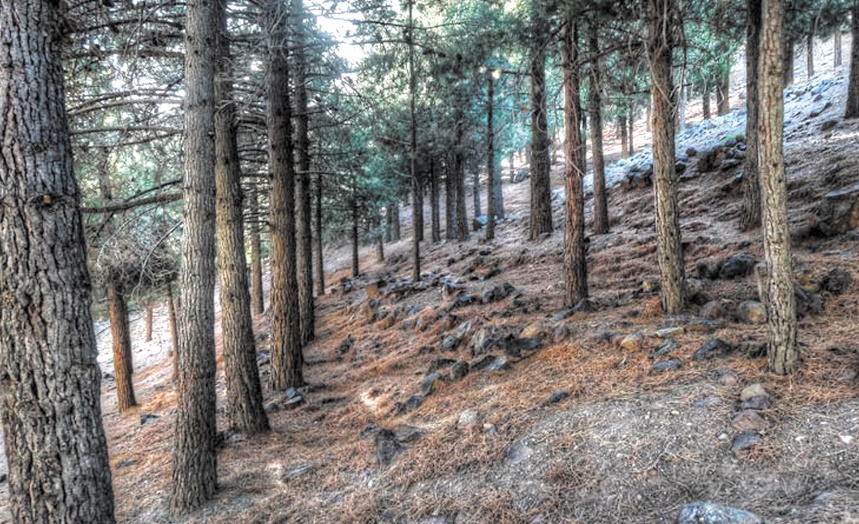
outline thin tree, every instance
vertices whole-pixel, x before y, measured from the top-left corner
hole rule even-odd
[[[759,226],[761,218],[761,202],[758,161],[757,154],[759,138],[757,130],[759,109],[760,105],[758,89],[758,70],[760,58],[761,0],[747,0],[746,65],[747,105],[746,137],[747,141],[747,153],[742,184],[743,197],[741,214],[740,229],[745,232]]]
[[[80,522],[103,524],[114,523],[114,505],[108,454],[100,406],[101,371],[97,362],[97,348],[91,313],[91,292],[80,209],[80,193],[74,174],[66,113],[62,66],[63,40],[59,2],[43,0],[0,0],[0,32],[3,44],[0,48],[0,155],[4,160],[0,181],[3,193],[3,210],[0,214],[0,335],[2,342],[0,369],[4,378],[0,406],[9,476],[9,508],[14,523]]]
[[[226,22],[226,0],[216,0],[218,74],[215,84],[215,94],[218,106],[215,116],[215,169],[217,204],[216,224],[218,272],[220,284],[221,319],[228,422],[231,430],[251,435],[269,430],[268,420],[264,409],[251,316],[250,298],[246,263],[242,201],[241,176],[236,133],[235,106],[233,95],[230,45]]]
[[[255,183],[251,190],[247,196],[250,208],[251,220],[249,224],[250,246],[251,284],[251,301],[253,313],[259,315],[263,313],[265,309],[264,303],[263,282],[262,253],[260,226],[259,197],[258,189]]]
[[[579,122],[581,110],[580,105],[580,86],[578,56],[578,25],[571,12],[566,18],[564,25],[562,47],[562,65],[564,89],[565,157],[565,187],[566,191],[565,208],[566,213],[564,255],[565,293],[564,298],[565,306],[569,308],[588,296],[584,225],[584,203],[583,172],[581,158],[581,138]]]
[[[599,234],[609,233],[609,223],[603,149],[603,140],[602,109],[600,72],[601,66],[599,48],[599,31],[595,15],[588,24],[588,33],[589,51],[591,55],[590,76],[590,87],[588,93],[588,107],[591,125],[591,139],[593,166],[594,214],[593,225],[594,233]]]
[[[493,120],[494,112],[494,71],[490,70],[486,73],[487,83],[487,102],[486,106],[487,118],[487,218],[485,237],[486,240],[493,240],[495,236],[496,196],[495,186],[496,182],[494,132],[494,124]]]
[[[661,300],[664,311],[668,314],[678,314],[685,305],[683,257],[680,232],[677,181],[675,166],[675,142],[674,121],[675,101],[672,70],[674,35],[676,19],[676,6],[674,0],[648,0],[648,15],[649,21],[648,48],[650,60],[652,113],[654,188],[656,207],[657,253],[661,277]]]
[[[845,114],[845,118],[859,118],[859,0],[854,0],[851,13],[851,36],[852,34],[850,65],[850,70],[848,84],[848,94]]]
[[[185,119],[183,191],[184,211],[184,233],[182,241],[182,269],[180,275],[182,302],[180,313],[178,404],[174,448],[170,511],[175,514],[195,509],[213,496],[217,488],[215,441],[216,433],[216,413],[214,315],[215,263],[215,221],[214,88],[217,23],[214,2],[190,1],[186,6],[185,63]]]
[[[767,312],[768,336],[768,358],[770,369],[780,375],[791,373],[799,366],[799,353],[796,343],[797,325],[791,261],[791,253],[787,217],[787,188],[783,152],[784,101],[783,96],[784,6],[782,0],[763,0],[762,25],[760,48],[759,81],[760,111],[758,122],[759,144],[758,155],[759,159],[766,272],[764,279],[764,300]]]
[[[413,267],[412,278],[413,282],[417,282],[421,279],[420,236],[418,232],[418,214],[422,214],[422,208],[418,208],[417,204],[420,199],[421,188],[416,167],[417,147],[416,100],[416,85],[414,49],[415,42],[413,10],[413,0],[409,0],[408,7],[408,30],[407,34],[408,42],[409,90],[410,139],[409,148],[409,170],[413,201],[413,218],[414,228],[412,246],[412,263]]]
[[[532,109],[531,122],[531,157],[530,161],[531,177],[530,218],[529,238],[536,241],[543,233],[552,233],[551,195],[549,161],[549,144],[547,120],[546,91],[546,73],[545,68],[546,56],[545,27],[548,23],[541,0],[531,0],[531,24],[532,28],[530,58],[531,104]]]

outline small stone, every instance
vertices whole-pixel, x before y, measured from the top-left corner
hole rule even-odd
[[[229,438],[230,442],[235,443],[242,442],[246,440],[247,438],[245,434],[241,433],[232,433]]]
[[[472,354],[475,355],[481,354],[491,348],[496,341],[493,328],[483,327],[475,333],[471,340]]]
[[[745,401],[750,399],[754,397],[767,397],[769,396],[767,392],[763,386],[759,383],[755,383],[745,387],[742,391],[740,395],[740,400]]]
[[[737,319],[741,322],[752,324],[762,324],[766,322],[766,311],[763,305],[757,301],[749,300],[743,302],[738,306],[736,314]]]
[[[693,360],[708,360],[729,355],[734,349],[734,347],[728,343],[720,339],[709,339],[697,349],[693,356]]]
[[[140,417],[140,426],[147,425],[154,423],[159,419],[159,415],[149,414],[142,414]]]
[[[823,279],[821,283],[822,290],[834,295],[839,295],[845,292],[849,288],[853,281],[853,278],[850,272],[840,268],[836,268],[829,271]]]
[[[402,443],[408,443],[417,440],[425,432],[421,429],[407,424],[400,424],[395,427],[394,431],[396,440]]]
[[[458,360],[451,366],[450,371],[450,378],[454,381],[459,380],[465,377],[470,371],[468,362],[464,360]]]
[[[672,352],[681,347],[680,343],[673,339],[668,339],[661,344],[655,348],[652,357],[655,358],[659,358],[668,354]]]
[[[417,395],[413,395],[403,402],[399,402],[395,403],[395,413],[400,414],[406,413],[416,409],[423,403],[424,397]]]
[[[485,304],[493,303],[505,299],[516,291],[516,288],[508,282],[505,282],[485,292],[482,296],[482,302]]]
[[[292,409],[296,408],[305,403],[304,398],[298,395],[294,397],[287,400],[282,405],[284,409]]]
[[[453,335],[447,335],[443,340],[442,345],[442,349],[448,351],[456,349],[460,342],[460,339]]]
[[[657,330],[655,333],[658,338],[670,338],[685,333],[685,327],[681,326],[676,327],[670,327]]]
[[[674,358],[654,364],[651,368],[651,372],[658,372],[673,371],[681,369],[683,364],[681,360]]]
[[[684,506],[681,511],[677,521],[678,524],[763,524],[763,520],[754,514],[741,509],[705,502],[696,502]]]
[[[488,355],[483,355],[475,359],[471,362],[470,367],[472,371],[476,371],[487,368],[491,365],[499,358],[491,354],[486,354]]]
[[[692,407],[702,409],[707,409],[721,405],[724,402],[718,397],[704,397],[696,400],[692,403]]]
[[[560,390],[552,393],[549,400],[549,403],[557,403],[569,398],[570,394],[568,391]]]
[[[700,316],[706,319],[712,320],[723,319],[727,317],[727,312],[720,301],[714,300],[704,304],[700,310]]]
[[[749,450],[755,447],[759,443],[761,438],[759,434],[755,433],[739,433],[734,439],[731,447],[731,451],[734,456],[738,456],[741,452]]]
[[[797,317],[801,319],[809,315],[819,315],[823,314],[824,308],[824,304],[820,295],[816,293],[811,293],[797,286],[795,289],[796,311]]]
[[[739,253],[724,261],[719,271],[719,277],[722,279],[731,279],[748,276],[752,273],[757,262],[753,256],[745,253]]]
[[[137,461],[133,459],[123,459],[117,463],[117,468],[123,468],[131,466],[137,463]],[[0,481],[0,482],[5,481],[6,477],[6,476],[5,472],[4,474],[0,475],[1,480]]]
[[[765,410],[771,407],[771,401],[769,397],[765,396],[754,396],[741,402],[738,409],[745,410]]]
[[[337,355],[342,358],[354,345],[354,337],[350,334],[337,346],[336,351]]]
[[[726,386],[733,386],[738,383],[739,379],[736,373],[731,370],[721,370],[718,374],[718,380],[721,385]]]
[[[523,329],[519,336],[520,338],[525,339],[539,339],[543,334],[543,327],[541,322],[535,322]]]
[[[456,360],[448,358],[442,357],[437,357],[428,365],[427,374],[432,373],[441,369],[449,367],[454,364]]]
[[[769,428],[769,423],[762,417],[758,411],[754,410],[743,410],[735,415],[732,419],[731,424],[734,429],[739,432],[762,432]]]
[[[528,446],[524,443],[520,442],[513,445],[509,450],[505,459],[505,465],[510,466],[518,464],[527,460],[533,455],[533,449]]]
[[[398,442],[395,433],[389,429],[381,428],[376,433],[374,439],[374,456],[381,465],[389,465],[400,451],[402,448]]]
[[[850,444],[854,441],[854,437],[851,435],[840,435],[839,438],[840,439],[842,443],[849,445]]]
[[[510,365],[506,357],[500,356],[486,368],[491,372],[499,372],[509,370],[511,366]]]
[[[441,379],[439,373],[435,372],[426,376],[422,382],[420,388],[420,394],[424,397],[431,395],[435,390]]]
[[[628,351],[638,351],[640,348],[641,350],[642,338],[639,334],[630,334],[623,338],[620,343],[621,348],[625,349]]]
[[[570,333],[569,329],[566,324],[561,324],[554,330],[553,337],[553,342],[557,344],[565,340],[569,337]]]
[[[457,423],[457,427],[462,428],[470,428],[480,426],[483,424],[484,417],[483,413],[475,409],[467,409],[460,413]]]

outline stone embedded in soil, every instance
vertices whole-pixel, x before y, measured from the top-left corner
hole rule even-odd
[[[376,433],[374,439],[374,455],[379,464],[387,466],[391,463],[402,448],[396,438],[396,434],[392,430],[385,428],[381,428]]]
[[[552,321],[561,321],[571,317],[579,313],[590,313],[597,310],[596,304],[590,299],[583,299],[573,306],[572,308],[566,309],[557,314],[552,317]]]
[[[769,428],[769,424],[760,414],[757,410],[743,410],[736,414],[731,420],[731,424],[734,429],[739,432],[762,432]]]
[[[673,371],[681,369],[683,365],[681,360],[674,358],[668,360],[656,363],[651,367],[651,372],[658,372]]]
[[[798,318],[803,318],[810,315],[821,315],[824,311],[824,305],[822,297],[818,294],[809,292],[796,285],[795,290],[796,312]]]
[[[482,303],[487,304],[496,302],[506,298],[516,291],[516,288],[508,282],[503,283],[498,285],[483,293],[482,298]]]
[[[427,369],[427,374],[432,373],[444,368],[447,368],[453,365],[457,361],[454,359],[443,357],[437,357],[432,360]]]
[[[708,360],[721,357],[725,357],[734,351],[734,347],[730,344],[720,339],[713,338],[706,341],[697,349],[693,356],[693,360]]]
[[[413,395],[403,402],[395,402],[395,410],[396,414],[401,414],[409,412],[414,410],[418,408],[424,401],[424,397],[417,395]]]
[[[457,422],[457,427],[464,429],[475,427],[479,426],[483,424],[484,416],[481,411],[474,409],[467,409],[460,413]]]
[[[313,471],[315,468],[315,466],[309,464],[307,465],[303,465],[291,470],[282,476],[281,480],[283,483],[287,482],[293,479]]]
[[[708,302],[702,306],[699,313],[702,318],[712,320],[723,319],[728,316],[726,309],[723,306],[720,301],[716,300]]]
[[[771,399],[767,396],[754,396],[741,402],[739,406],[739,410],[765,410],[771,407]]]
[[[504,461],[506,466],[510,466],[518,464],[528,460],[533,454],[533,449],[523,442],[520,442],[515,444],[509,449]]]
[[[570,331],[566,324],[561,324],[554,329],[553,336],[553,343],[559,343],[567,339],[570,335]]]
[[[845,292],[853,282],[852,274],[848,271],[841,268],[834,268],[827,273],[822,280],[821,285],[823,290],[834,295],[839,295]]]
[[[742,391],[740,395],[740,400],[745,401],[750,399],[754,397],[767,397],[769,396],[767,392],[763,386],[759,383],[755,383],[745,387]]]
[[[502,356],[498,356],[486,369],[490,372],[500,372],[509,370],[511,367],[506,357]]]
[[[745,432],[737,435],[732,442],[731,451],[734,456],[739,456],[742,452],[750,450],[757,446],[761,439],[759,434],[752,432]]]
[[[472,371],[476,371],[484,369],[492,365],[498,358],[497,356],[490,354],[486,354],[488,355],[483,355],[475,359],[471,362],[470,367]]]
[[[460,342],[460,339],[453,335],[447,335],[443,340],[442,345],[442,349],[450,351],[456,349]]]
[[[394,431],[396,440],[402,443],[409,443],[415,441],[423,435],[424,431],[417,427],[405,424],[400,424],[395,427]]]
[[[140,424],[141,426],[150,424],[154,423],[158,421],[159,417],[158,415],[150,414],[142,414],[140,417]]]
[[[719,271],[719,277],[722,279],[733,279],[748,276],[753,272],[757,261],[753,256],[746,253],[739,253],[729,258],[723,262]]]
[[[674,327],[669,327],[660,329],[655,332],[655,335],[659,338],[669,338],[685,333],[685,327],[681,326]]]
[[[425,377],[421,384],[420,388],[420,392],[421,396],[425,397],[431,395],[437,387],[441,379],[440,373],[434,372]]]
[[[721,405],[723,402],[721,398],[717,397],[705,397],[696,400],[692,403],[692,407],[702,409],[707,409]]]
[[[681,344],[674,339],[669,338],[669,339],[665,341],[654,349],[653,353],[651,358],[659,358],[663,356],[667,355],[672,352],[681,347]]]
[[[764,521],[756,515],[747,511],[728,506],[705,502],[694,502],[683,507],[678,517],[677,524],[763,524]]]
[[[494,329],[489,327],[483,327],[478,330],[471,339],[471,347],[472,355],[479,355],[490,349],[495,343]]]
[[[342,358],[353,346],[355,341],[352,335],[350,334],[337,346],[336,351],[338,357]]]
[[[641,349],[642,341],[642,337],[637,334],[629,334],[622,339],[620,343],[620,347],[628,351],[637,351]]]
[[[522,339],[540,339],[544,332],[543,326],[541,322],[534,322],[522,330],[519,336]]]
[[[500,344],[504,350],[505,354],[514,358],[520,358],[522,352],[534,351],[540,348],[541,344],[540,340],[537,338],[519,338],[509,335],[500,340]]]
[[[549,399],[549,403],[557,403],[569,398],[570,394],[568,391],[560,390],[552,393]]]
[[[458,360],[451,366],[450,371],[450,379],[454,381],[459,380],[465,377],[470,371],[468,362],[464,360]]]

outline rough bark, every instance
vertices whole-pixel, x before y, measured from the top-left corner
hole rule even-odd
[[[295,147],[297,170],[296,198],[297,202],[296,224],[297,232],[297,266],[300,337],[301,343],[305,344],[314,338],[313,258],[312,247],[311,220],[310,153],[307,81],[305,53],[306,39],[305,18],[306,14],[303,0],[293,0],[293,7],[296,14],[294,56],[294,77],[296,114]]]
[[[396,242],[400,241],[401,237],[400,203],[396,202],[391,206],[392,216],[392,231],[391,229],[392,242]]]
[[[814,76],[814,66],[813,47],[813,43],[814,35],[809,33],[806,37],[806,55],[807,77],[809,79]]]
[[[320,172],[316,178],[315,193],[316,191],[315,202],[314,215],[315,223],[315,235],[314,239],[315,245],[314,253],[315,259],[315,276],[317,292],[318,297],[325,295],[325,287],[323,251],[323,241],[322,237],[323,231],[323,210],[322,206],[323,194],[323,179]]]
[[[454,179],[455,178],[453,165],[455,162],[453,155],[449,155],[449,159],[445,166],[445,239],[452,240],[456,238],[456,187]]]
[[[114,522],[113,491],[100,405],[101,372],[97,362],[97,348],[91,313],[91,289],[80,209],[80,193],[74,175],[64,96],[59,2],[39,0],[0,0],[0,64],[0,167],[0,184],[3,204],[0,210],[0,360],[3,385],[0,406],[8,470],[8,506],[13,523],[79,523],[106,524]]]
[[[656,204],[657,253],[661,277],[661,298],[663,308],[668,315],[678,314],[685,306],[683,257],[680,231],[677,180],[675,161],[674,105],[672,63],[673,37],[676,12],[675,0],[648,0],[649,29],[648,40],[651,74],[651,91],[652,109],[654,189]]]
[[[472,187],[473,213],[475,218],[483,214],[482,209],[481,195],[480,180],[479,170],[475,169],[473,173],[472,182]]]
[[[617,118],[617,135],[621,142],[621,158],[629,158],[628,130],[627,125],[627,120],[625,115],[619,115]]]
[[[851,45],[850,68],[848,83],[848,94],[845,114],[845,118],[855,118],[859,117],[859,0],[854,0],[851,12],[851,30],[852,40]]]
[[[178,333],[176,303],[173,292],[173,282],[167,284],[168,311],[170,331],[172,347],[171,349],[172,363],[172,375],[171,379],[175,384],[178,380],[179,368],[179,346]]]
[[[118,408],[121,412],[137,405],[134,392],[132,378],[133,370],[126,357],[131,347],[131,339],[129,325],[129,316],[127,302],[116,278],[109,278],[106,285],[106,291],[109,310],[113,352],[115,380],[117,394]]]
[[[584,191],[580,144],[581,140],[579,123],[580,103],[580,87],[578,57],[578,34],[576,22],[570,14],[565,21],[562,45],[562,64],[564,91],[565,157],[565,213],[566,217],[565,228],[564,259],[565,289],[564,302],[566,307],[571,307],[588,296],[584,225]],[[590,45],[594,46],[593,35],[589,35]]]
[[[628,126],[628,155],[631,156],[635,154],[634,133],[634,126],[635,120],[634,115],[633,108],[631,105],[627,116]],[[647,123],[647,131],[650,132],[650,117],[648,114]],[[651,106],[648,104],[648,109]]]
[[[495,206],[495,216],[500,219],[505,218],[505,213],[503,191],[503,177],[501,167],[497,166],[493,173],[494,180],[493,191]]]
[[[835,30],[833,37],[833,55],[834,67],[840,67],[843,62],[843,58],[842,39],[841,28]]]
[[[740,224],[740,230],[747,231],[760,226],[761,216],[761,201],[757,152],[758,148],[758,137],[757,124],[759,109],[758,75],[760,44],[761,16],[761,0],[747,0],[746,67],[747,101],[747,118],[746,127],[747,151],[742,184],[743,197]]]
[[[430,185],[430,189],[431,241],[434,242],[439,242],[441,239],[440,216],[439,197],[439,187],[438,172],[434,161],[430,159],[430,174],[429,179]]]
[[[409,98],[410,132],[409,169],[412,194],[414,204],[413,211],[413,221],[414,229],[412,243],[412,282],[418,282],[421,277],[421,263],[420,244],[423,226],[423,218],[422,201],[419,208],[418,202],[422,199],[421,186],[417,171],[417,133],[416,110],[416,78],[415,74],[414,39],[413,0],[409,0],[408,8],[409,78]]]
[[[544,30],[546,23],[540,0],[532,0],[532,21],[533,31],[530,55],[531,105],[531,129],[530,168],[531,172],[530,183],[531,194],[530,205],[530,219],[529,238],[534,241],[544,234],[552,232],[551,193],[549,163],[549,146],[547,120],[545,64],[546,60]]]
[[[350,236],[351,252],[351,265],[352,277],[356,278],[360,275],[359,266],[359,216],[357,202],[354,193],[354,187],[351,202],[351,208],[350,212],[351,218]]]
[[[153,337],[153,321],[154,309],[152,304],[148,304],[146,307],[145,316],[145,342],[151,342]]]
[[[263,313],[265,309],[264,302],[262,258],[260,226],[259,211],[259,197],[255,187],[251,194],[249,199],[251,215],[253,219],[249,225],[251,269],[251,301],[253,313],[258,316]]]
[[[702,98],[702,115],[704,120],[711,119],[711,107],[710,103],[711,93],[711,89],[709,84],[705,84],[703,89]]]
[[[265,18],[270,21],[269,48],[270,56],[268,129],[269,141],[269,167],[271,174],[271,193],[270,202],[272,250],[271,255],[271,291],[272,343],[271,359],[272,369],[271,380],[273,389],[280,390],[304,385],[302,348],[300,343],[298,289],[296,269],[296,237],[294,180],[295,176],[286,41],[287,43],[286,6],[278,0],[267,0]]]
[[[456,235],[457,241],[462,242],[468,239],[469,230],[466,209],[465,178],[465,157],[464,153],[465,117],[465,107],[466,103],[464,89],[464,82],[462,68],[462,57],[458,56],[456,70],[457,80],[455,106],[455,133],[454,164]]]
[[[195,0],[187,2],[186,15],[185,55],[184,150],[185,154],[183,179],[184,223],[180,283],[183,305],[180,311],[180,357],[170,510],[175,514],[198,508],[215,494],[217,483],[215,443],[216,429],[215,348],[214,331],[215,247],[214,107],[215,48],[217,28],[214,1]]]
[[[591,141],[593,169],[594,211],[593,225],[594,233],[599,234],[608,233],[609,229],[607,194],[605,175],[605,165],[603,151],[603,139],[601,85],[601,64],[599,58],[599,43],[598,26],[593,19],[588,25],[588,32],[589,52],[593,58],[590,69],[590,86],[588,100],[588,108],[591,124]],[[578,89],[572,94],[578,97]]]
[[[760,109],[758,127],[760,142],[758,152],[761,186],[765,261],[767,270],[765,280],[768,333],[768,357],[770,369],[777,374],[787,374],[793,372],[799,365],[799,354],[796,342],[797,324],[791,262],[791,253],[787,217],[787,188],[783,154],[783,127],[784,117],[783,92],[784,8],[782,0],[763,0],[759,79]]]
[[[784,63],[783,68],[783,82],[786,87],[792,84],[794,80],[794,56],[795,52],[794,45],[785,38],[783,56]]]
[[[487,220],[485,236],[485,240],[493,240],[495,236],[496,194],[495,186],[496,180],[494,133],[494,124],[493,120],[494,112],[494,82],[493,73],[491,70],[487,75],[487,103],[486,107],[487,115],[487,129],[486,133],[487,139]]]
[[[730,101],[730,77],[727,73],[720,76],[718,80],[717,91],[717,109],[718,115],[725,115],[731,112]]]
[[[216,226],[218,274],[220,283],[221,322],[228,423],[231,430],[249,435],[269,430],[268,419],[264,409],[252,323],[248,278],[246,265],[241,178],[236,132],[236,112],[233,97],[231,57],[226,21],[226,0],[217,0],[216,14],[218,23],[217,43],[218,73],[215,85],[215,95],[218,109],[215,114],[215,129]]]

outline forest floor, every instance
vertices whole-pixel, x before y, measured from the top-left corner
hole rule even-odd
[[[741,163],[724,162],[703,173],[697,168],[704,152],[734,138],[743,116],[739,111],[688,131],[678,148],[688,166],[681,177],[680,204],[686,268],[697,296],[685,315],[669,318],[660,312],[652,192],[645,182],[613,186],[610,194],[611,234],[591,237],[588,259],[591,306],[568,316],[562,314],[562,190],[554,191],[555,232],[536,242],[527,241],[528,182],[504,185],[508,217],[498,228],[496,241],[486,243],[478,231],[466,242],[423,243],[424,285],[410,283],[409,239],[387,246],[387,261],[379,263],[370,247],[363,252],[361,276],[351,279],[345,250],[328,256],[330,292],[317,300],[317,338],[306,349],[304,404],[284,410],[281,395],[265,390],[273,429],[269,434],[248,438],[228,435],[219,453],[219,492],[203,509],[179,519],[167,512],[175,414],[166,308],[157,308],[154,341],[143,343],[142,322],[134,322],[136,409],[118,414],[112,379],[103,381],[103,407],[120,523],[406,523],[410,524],[675,522],[683,504],[706,500],[739,507],[779,523],[859,522],[859,234],[853,232],[826,238],[813,235],[808,220],[828,192],[859,183],[859,122],[841,120],[846,92],[844,68],[796,84],[787,95],[786,151],[791,225],[797,277],[811,299],[799,330],[802,367],[788,378],[768,373],[760,349],[766,338],[765,325],[738,320],[735,313],[744,301],[758,300],[754,275],[730,276],[724,263],[740,252],[763,261],[760,231],[738,233]],[[267,383],[268,314],[255,318],[261,371]],[[709,339],[722,339],[726,354],[709,359],[692,358]],[[495,364],[451,380],[455,360],[488,365]],[[553,166],[553,188],[563,188],[561,165]],[[223,427],[223,379],[219,374],[219,426]],[[838,286],[840,270],[854,277],[852,283]],[[0,486],[0,506],[6,506],[6,483]],[[100,346],[109,347],[109,333],[100,334]],[[697,154],[685,154],[694,139]],[[754,399],[741,406],[743,392]]]

